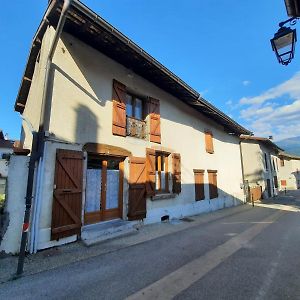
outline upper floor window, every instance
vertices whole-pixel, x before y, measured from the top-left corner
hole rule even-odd
[[[284,167],[285,164],[284,159],[280,159],[280,163],[281,167]]]
[[[205,142],[206,152],[211,154],[214,153],[213,136],[212,132],[210,131],[205,131]]]
[[[126,95],[126,114],[128,117],[132,117],[141,120],[143,120],[143,109],[144,105],[143,104],[143,100],[136,96],[128,93]]]
[[[265,169],[267,172],[268,169],[268,164],[267,153],[264,153]]]

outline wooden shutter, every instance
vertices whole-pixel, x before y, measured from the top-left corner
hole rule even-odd
[[[217,171],[215,170],[208,170],[209,188],[210,199],[213,199],[218,197],[217,179]]]
[[[212,132],[208,131],[206,131],[205,134],[205,138],[206,152],[208,153],[212,153],[210,154],[214,153],[213,141],[213,137]]]
[[[150,141],[153,142],[157,143],[161,143],[161,139],[160,120],[160,104],[159,100],[153,98],[149,98],[148,101],[148,110],[150,122]]]
[[[196,201],[203,200],[205,199],[204,186],[204,170],[199,170],[194,169],[195,187],[195,199]]]
[[[154,196],[155,194],[155,179],[156,175],[155,164],[155,160],[156,156],[155,150],[151,149],[148,148],[146,151],[146,192],[147,196]]]
[[[126,136],[126,86],[123,84],[115,80],[113,80],[113,100],[112,98],[113,106],[113,118],[112,131],[113,135]]]
[[[175,193],[179,194],[181,191],[181,158],[180,154],[176,153],[173,153],[172,156],[172,162],[173,166],[172,170],[173,180],[173,193]]]
[[[283,167],[284,165],[284,159],[280,159],[280,166]]]
[[[58,149],[56,155],[54,186],[52,211],[51,240],[56,240],[60,238],[70,236],[76,234],[80,234],[81,230],[82,199],[82,188],[83,166],[83,156],[82,152],[76,151]]]
[[[281,186],[286,186],[287,185],[287,181],[285,180],[281,180]]]
[[[144,219],[146,216],[146,159],[144,158],[130,157],[129,191],[128,212],[128,220],[135,220]]]

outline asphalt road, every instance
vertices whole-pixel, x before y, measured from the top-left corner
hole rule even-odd
[[[300,299],[300,216],[295,199],[291,197],[278,201],[280,205],[267,202],[266,207],[257,207],[208,223],[197,226],[140,244],[113,252],[88,259],[52,270],[26,277],[0,285],[0,299],[123,299],[127,297],[131,299],[274,299]]]

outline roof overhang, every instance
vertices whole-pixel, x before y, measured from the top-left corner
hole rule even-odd
[[[300,0],[285,0],[285,3],[287,14],[290,17],[300,17]]]
[[[247,141],[251,141],[264,144],[266,146],[273,149],[277,152],[283,151],[285,150],[281,148],[269,139],[268,138],[252,136],[245,135],[241,135],[240,137],[242,141],[247,142]]]
[[[250,134],[250,131],[244,128],[204,99],[200,94],[193,89],[187,84],[132,41],[78,0],[73,0],[64,27],[64,31],[72,35],[126,67],[187,104],[215,121],[223,126],[227,132],[237,135],[244,134]],[[25,107],[33,75],[35,62],[40,49],[41,41],[49,22],[49,24],[56,27],[60,14],[63,0],[53,0],[49,5],[46,13],[48,17],[42,21],[34,38],[19,92],[17,98],[15,105],[15,110],[22,113]]]
[[[278,156],[283,159],[294,160],[300,160],[300,156],[294,155],[295,154],[291,154],[284,152],[280,152]]]

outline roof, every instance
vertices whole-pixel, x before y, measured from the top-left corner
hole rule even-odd
[[[300,0],[285,0],[285,3],[287,14],[290,17],[300,17]]]
[[[291,159],[296,160],[300,160],[300,156],[294,155],[295,154],[290,154],[286,152],[280,152],[278,156],[281,158]]]
[[[8,148],[12,149],[14,146],[14,141],[10,140],[4,140],[0,139],[0,148]]]
[[[268,138],[254,136],[246,135],[241,135],[240,138],[245,141],[249,140],[254,141],[256,141],[265,145],[272,148],[277,151],[283,151],[283,149],[281,148],[273,142]]]
[[[195,109],[222,125],[230,133],[239,134],[250,134],[251,132],[236,122],[218,109],[206,100],[196,91],[145,51],[90,9],[78,0],[73,0],[64,27],[64,31],[72,35],[111,58],[162,89],[171,94]],[[41,46],[42,39],[47,27],[48,21],[52,26],[56,27],[60,16],[62,0],[53,0],[50,3],[45,14],[48,13],[47,22],[43,20],[40,25],[34,37],[28,60],[15,105],[15,110],[22,113],[25,107],[33,75],[35,63],[37,57]]]

